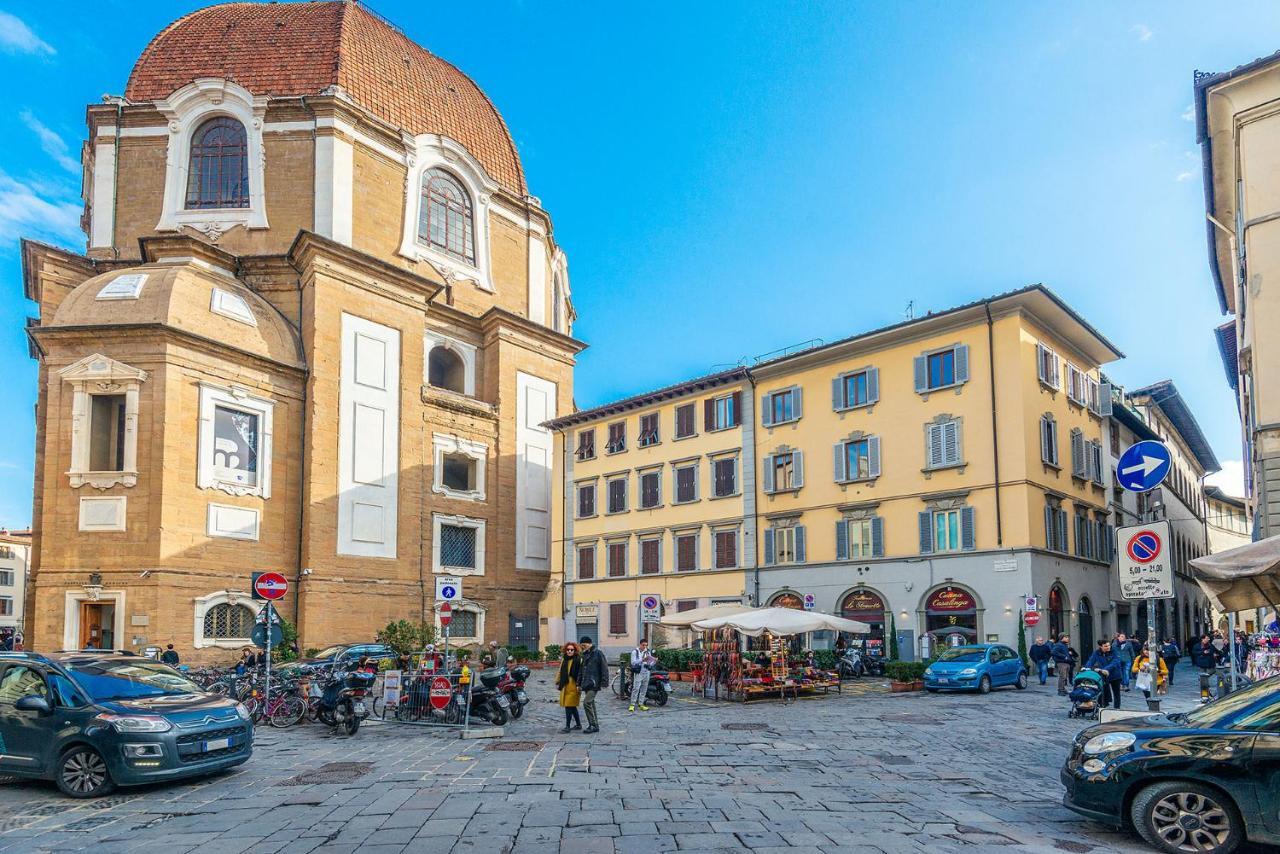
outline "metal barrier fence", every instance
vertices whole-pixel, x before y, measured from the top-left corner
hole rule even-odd
[[[461,672],[448,672],[430,666],[436,663],[428,660],[426,668],[420,666],[410,670],[390,670],[382,672],[381,701],[378,705],[381,719],[389,722],[461,729],[470,729],[471,679],[464,682]]]

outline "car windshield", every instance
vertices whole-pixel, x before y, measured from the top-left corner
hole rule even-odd
[[[1251,685],[1214,702],[1201,706],[1186,714],[1184,720],[1192,726],[1210,728],[1218,726],[1244,709],[1265,698],[1280,696],[1280,676],[1276,676]]]
[[[321,651],[314,656],[317,659],[333,659],[339,656],[348,647],[344,645],[335,645]]]
[[[96,662],[68,663],[64,666],[79,686],[95,701],[104,701],[196,693],[204,693],[198,686],[169,667],[155,662],[143,660],[105,660]]]
[[[984,660],[986,656],[986,651],[981,649],[957,647],[944,650],[939,656],[939,661],[946,662],[979,662]]]

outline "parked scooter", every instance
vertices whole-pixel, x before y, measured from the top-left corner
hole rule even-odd
[[[646,701],[658,706],[665,706],[672,690],[669,673],[664,670],[650,670],[649,680],[646,692]],[[620,699],[627,700],[630,696],[635,677],[624,666],[620,673],[620,681],[615,680],[615,686],[622,688],[618,694]]]
[[[505,674],[497,668],[478,672],[476,683],[471,686],[470,703],[470,714],[487,720],[495,726],[501,726],[507,723],[510,716],[511,702],[507,694],[501,692],[498,687]]]
[[[497,686],[497,691],[508,699],[508,713],[512,719],[519,719],[529,701],[524,685],[530,674],[530,669],[524,665],[518,665],[502,675],[501,679]]]
[[[840,679],[852,679],[859,678],[866,674],[867,670],[863,657],[860,651],[850,648],[836,661],[836,669]]]
[[[312,692],[320,692],[316,702],[316,714],[320,721],[349,736],[355,734],[361,722],[369,717],[370,709],[365,699],[376,678],[376,673],[358,670],[354,671],[335,671],[320,684],[313,681]]]

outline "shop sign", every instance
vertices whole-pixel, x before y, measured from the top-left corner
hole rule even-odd
[[[847,595],[840,609],[847,614],[852,613],[864,613],[873,617],[878,621],[883,621],[884,603],[878,595],[870,591],[864,590],[857,590]]]
[[[802,610],[804,606],[802,600],[798,595],[790,593],[784,593],[775,597],[770,605],[773,607],[792,608],[793,609]]]
[[[591,619],[597,619],[599,611],[599,604],[579,604],[575,606],[575,616],[578,620]]]
[[[976,609],[976,604],[972,596],[965,591],[947,587],[934,592],[929,598],[926,605],[927,611],[938,612],[952,612],[971,611]]]

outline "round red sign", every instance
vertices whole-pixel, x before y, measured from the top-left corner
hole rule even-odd
[[[437,676],[432,680],[429,691],[429,701],[432,707],[436,709],[443,709],[449,704],[452,694],[452,686],[448,678],[441,676]]]
[[[1026,626],[1031,627],[1037,625],[1040,620],[1040,612],[1032,611],[1026,613],[1024,616],[1024,621]]]
[[[258,575],[254,581],[254,590],[261,598],[269,600],[277,600],[282,598],[286,595],[288,587],[287,579],[283,574],[276,572],[265,572]]]
[[[439,620],[441,627],[448,627],[451,622],[451,604],[445,601],[440,607],[439,616]]]
[[[1149,530],[1142,530],[1132,536],[1127,544],[1126,549],[1128,555],[1135,563],[1144,564],[1152,562],[1160,555],[1161,547],[1160,537],[1154,532]]]

